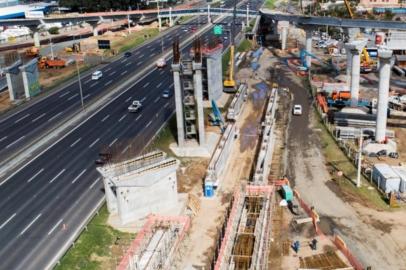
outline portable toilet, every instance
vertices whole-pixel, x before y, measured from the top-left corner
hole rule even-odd
[[[207,197],[213,197],[214,195],[214,190],[213,183],[211,182],[205,182],[204,189],[204,196]]]
[[[283,185],[282,188],[283,198],[287,201],[292,201],[293,199],[293,192],[289,185]]]

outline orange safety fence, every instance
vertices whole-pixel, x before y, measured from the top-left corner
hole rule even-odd
[[[317,223],[319,222],[319,216],[315,210],[307,205],[307,203],[302,200],[298,191],[294,189],[293,191],[294,195],[299,203],[302,209],[304,209],[308,216],[312,218],[312,222],[317,234],[322,235],[324,235],[323,234],[319,228]]]
[[[326,100],[324,96],[320,94],[319,93],[316,97],[318,103],[323,112],[326,113],[328,112],[328,106]]]
[[[333,241],[337,248],[343,253],[350,263],[352,267],[356,270],[364,270],[364,268],[362,265],[351,252],[348,248],[343,239],[339,236],[335,234],[334,237],[334,241]]]

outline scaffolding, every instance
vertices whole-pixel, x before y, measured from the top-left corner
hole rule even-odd
[[[184,237],[190,226],[190,221],[189,217],[183,216],[166,216],[150,215],[142,228],[138,233],[136,239],[134,240],[119,264],[116,269],[119,270],[137,270],[152,269],[156,270],[163,269],[169,269],[172,262],[179,243]]]
[[[248,269],[257,270],[266,269],[267,265],[269,245],[268,237],[269,233],[271,210],[271,198],[273,191],[273,186],[254,186],[248,185],[239,190],[234,193],[234,199],[223,238],[221,242],[221,246],[217,256],[214,268],[215,270],[232,269]]]

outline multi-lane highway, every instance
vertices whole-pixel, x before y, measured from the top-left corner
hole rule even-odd
[[[32,143],[33,139],[44,133],[67,116],[76,111],[81,105],[79,87],[78,81],[74,81],[59,91],[5,118],[0,118],[0,156],[5,157],[12,153],[23,146]],[[121,82],[140,72],[144,68],[146,63],[150,63],[151,59],[160,55],[162,44],[165,49],[171,48],[173,39],[177,36],[181,40],[186,39],[189,34],[178,27],[161,36],[162,37],[135,49],[132,56],[127,58],[123,57],[99,69],[103,72],[103,77],[97,81],[91,80],[91,73],[81,77],[85,105],[101,96]],[[198,19],[194,19],[191,23],[196,23]],[[203,24],[206,18],[201,19]]]
[[[102,183],[95,169],[94,161],[102,147],[118,148],[124,155],[131,148],[139,152],[174,112],[174,100],[160,97],[164,89],[174,89],[170,67],[160,70],[154,69],[118,95],[114,99],[73,129],[17,170],[0,187],[0,260],[2,269],[45,269],[49,263],[82,225],[87,216],[103,198]],[[19,121],[35,127],[51,119],[64,116],[60,112],[74,106],[79,106],[79,97],[75,96],[76,86],[71,86],[72,90],[66,89],[50,97],[52,101],[35,109],[35,118],[30,114]],[[94,86],[89,85],[83,95],[96,98],[98,92],[108,87],[107,83],[111,80],[115,82],[125,79],[118,76],[125,71],[133,74],[138,62],[140,68],[147,63],[151,56],[146,44],[139,52],[128,59],[116,62],[110,70],[103,69],[106,76]],[[126,109],[133,99],[142,100],[144,107],[139,113],[131,114]],[[1,123],[1,129],[12,126],[15,121],[6,120]],[[183,38],[191,33],[178,28],[176,33]],[[259,6],[259,1],[250,1],[250,7]],[[203,33],[203,39],[207,39],[211,32]],[[184,49],[185,53],[191,50],[189,46]],[[17,128],[25,129],[24,125],[17,125]],[[231,22],[232,18],[226,18],[225,22]],[[2,133],[2,136],[9,136],[9,133]],[[225,39],[225,47],[229,44]],[[169,43],[173,38],[167,38]],[[15,129],[9,129],[11,134]],[[70,96],[74,102],[68,100]],[[65,107],[64,103],[71,104]],[[33,122],[37,117],[41,118]],[[160,47],[159,41],[156,46]]]

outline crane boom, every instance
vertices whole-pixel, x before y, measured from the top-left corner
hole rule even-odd
[[[235,87],[235,83],[233,75],[234,73],[234,47],[233,43],[230,47],[230,62],[229,67],[230,65],[228,80],[227,78],[224,82],[224,87],[228,87],[233,88]]]
[[[349,14],[351,19],[355,18],[354,17],[354,15],[351,9],[351,7],[348,0],[344,0],[345,5],[347,10]]]

